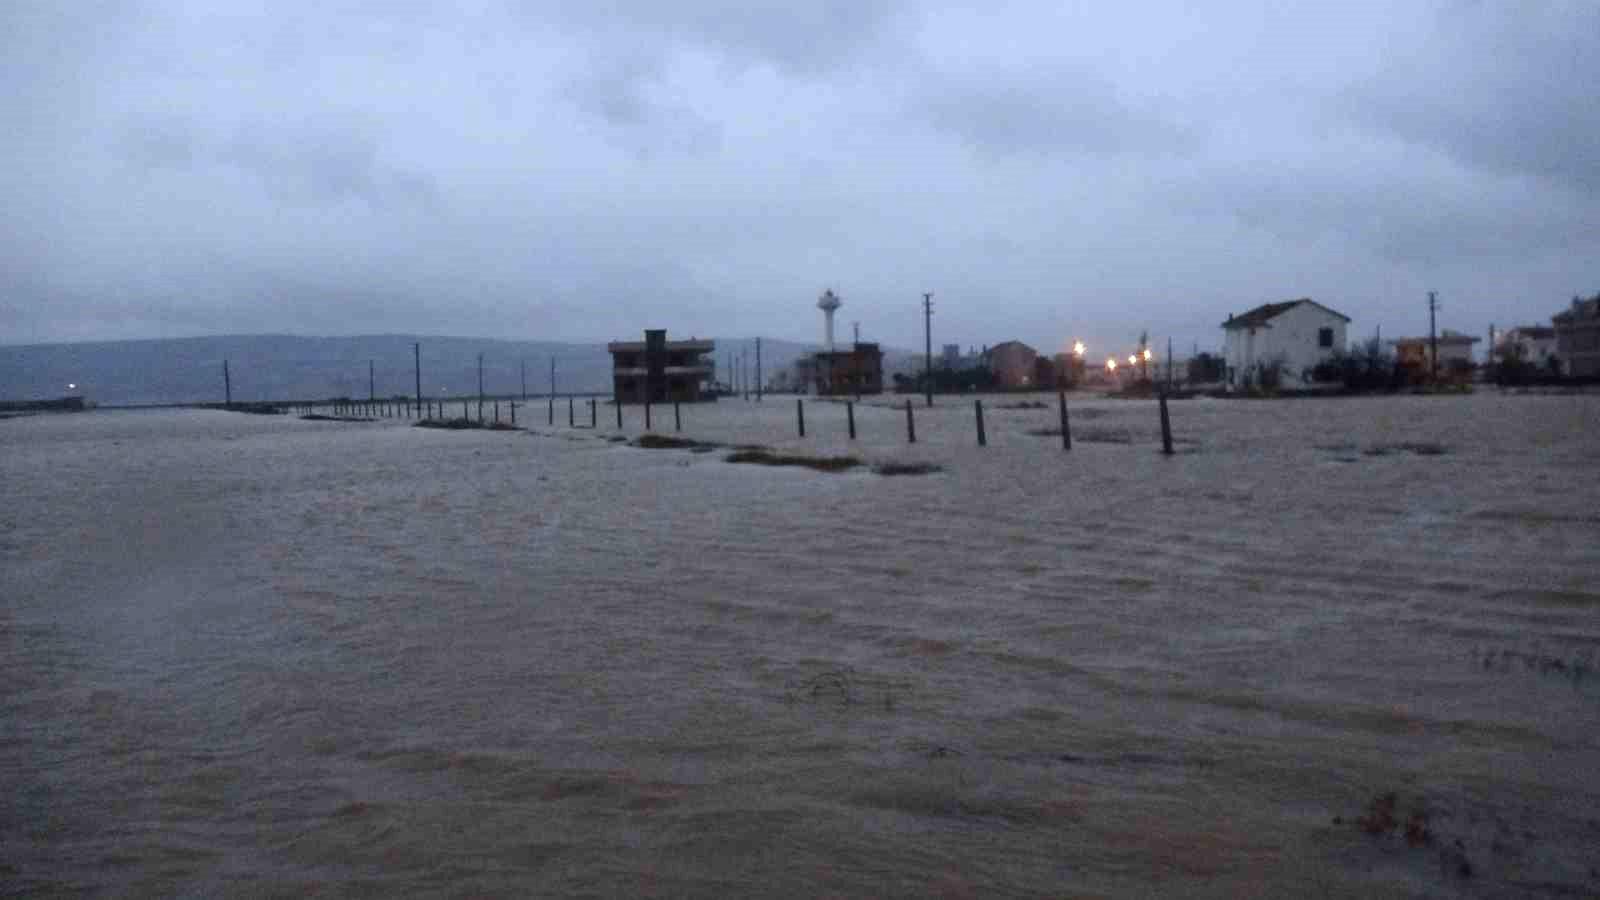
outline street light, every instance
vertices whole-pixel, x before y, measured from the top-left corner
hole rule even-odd
[[[1080,358],[1084,356],[1086,349],[1085,344],[1081,341],[1077,341],[1074,345],[1073,350],[1074,354]]]
[[[1128,365],[1132,366],[1137,364],[1137,357],[1134,355],[1129,355],[1128,360]]]
[[[1106,365],[1107,370],[1111,373],[1115,373],[1118,364],[1114,358],[1108,358]]]

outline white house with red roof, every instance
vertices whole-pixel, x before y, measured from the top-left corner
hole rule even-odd
[[[1236,387],[1260,383],[1265,371],[1279,366],[1283,383],[1287,385],[1310,384],[1315,366],[1331,359],[1346,348],[1346,330],[1351,318],[1307,298],[1265,304],[1238,315],[1232,315],[1221,325],[1225,333],[1224,356],[1228,383]]]

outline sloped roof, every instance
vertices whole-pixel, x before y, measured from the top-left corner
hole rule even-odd
[[[1264,304],[1237,316],[1232,316],[1221,325],[1225,329],[1268,327],[1270,320],[1301,304],[1310,304],[1348,322],[1350,318],[1308,298],[1302,298],[1295,300]]]
[[[1005,348],[1014,346],[1022,350],[1037,355],[1037,351],[1029,345],[1017,340],[1007,340],[988,348],[990,353],[992,354]]]
[[[1518,326],[1507,330],[1504,334],[1508,338],[1514,336],[1534,340],[1549,339],[1555,337],[1555,328],[1545,326]]]
[[[1582,318],[1600,317],[1600,294],[1588,299],[1575,299],[1571,308],[1551,317],[1554,324],[1562,325],[1567,324]]]

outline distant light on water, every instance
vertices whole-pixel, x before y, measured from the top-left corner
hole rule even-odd
[[[68,387],[69,390],[74,390],[78,386],[74,383],[69,383],[67,387]]]

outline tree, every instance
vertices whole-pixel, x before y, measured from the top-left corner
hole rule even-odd
[[[1192,383],[1209,383],[1220,382],[1225,379],[1225,366],[1222,357],[1203,352],[1188,361],[1187,368],[1187,379]]]
[[[1052,390],[1056,388],[1058,383],[1058,377],[1055,366],[1051,360],[1043,356],[1036,358],[1034,363],[1032,380],[1035,387],[1042,390]]]

